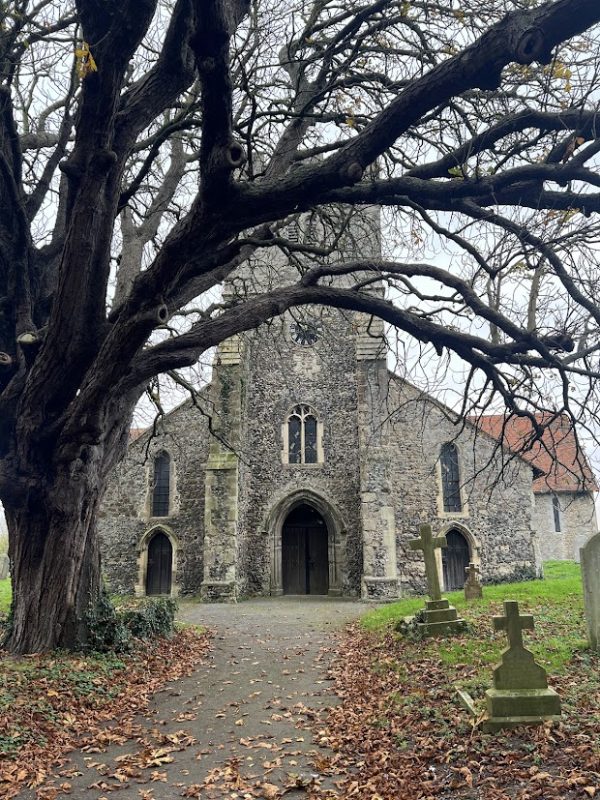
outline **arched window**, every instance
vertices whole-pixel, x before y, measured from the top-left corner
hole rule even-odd
[[[300,226],[298,220],[293,220],[284,227],[283,232],[284,237],[290,241],[296,243],[300,242],[301,237],[301,233]]]
[[[440,456],[442,486],[443,506],[445,512],[460,512],[462,509],[462,503],[460,491],[460,481],[458,451],[454,443],[446,443],[442,445]]]
[[[552,506],[553,512],[554,528],[555,532],[561,532],[561,509],[559,500],[558,495],[554,494],[552,496]]]
[[[287,422],[287,440],[288,464],[313,464],[319,462],[320,447],[319,438],[319,426],[315,413],[306,405],[300,404],[293,408]]]
[[[169,454],[164,451],[160,451],[156,456],[154,460],[153,488],[152,499],[152,517],[165,517],[169,515],[170,505],[170,474],[171,460]]]

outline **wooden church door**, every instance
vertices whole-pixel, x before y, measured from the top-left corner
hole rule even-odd
[[[162,532],[158,532],[151,540],[148,547],[146,590],[146,595],[169,595],[171,592],[172,574],[172,559],[173,555],[171,542],[167,536]]]
[[[447,547],[442,549],[442,558],[444,585],[447,591],[457,590],[463,587],[465,582],[465,570],[468,566],[470,561],[470,550],[469,545],[465,537],[458,530],[450,530],[446,535]]]
[[[290,513],[282,528],[282,573],[284,594],[304,594],[325,595],[329,591],[328,532],[324,520],[316,510],[307,505],[302,505]]]

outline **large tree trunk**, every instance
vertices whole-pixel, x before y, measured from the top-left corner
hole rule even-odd
[[[61,524],[55,520],[49,521],[47,514],[34,514],[28,521],[23,513],[14,528],[12,518],[9,522],[9,534],[16,545],[11,548],[13,596],[12,615],[12,627],[7,643],[9,651],[19,654],[47,651],[58,647],[72,649],[84,644],[86,640],[86,610],[97,598],[100,585],[100,566],[98,548],[89,526],[73,521],[62,529],[62,535],[57,535]]]
[[[58,648],[74,649],[85,644],[87,637],[87,612],[97,601],[101,589],[100,556],[96,528],[97,513],[107,482],[107,474],[113,462],[107,465],[105,448],[98,446],[85,446],[80,449],[78,457],[55,468],[52,475],[32,475],[35,488],[28,496],[27,502],[12,503],[10,498],[4,501],[9,534],[9,551],[13,591],[12,626],[7,643],[8,650],[17,654],[39,652]]]

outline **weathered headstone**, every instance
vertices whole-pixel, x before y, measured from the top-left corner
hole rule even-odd
[[[584,596],[584,608],[590,645],[593,650],[600,650],[600,533],[592,537],[580,551],[580,557]]]
[[[502,662],[494,669],[493,676],[494,687],[486,691],[488,716],[483,725],[485,730],[492,731],[524,725],[542,724],[546,720],[558,719],[561,712],[560,699],[556,691],[548,687],[546,671],[536,663],[533,654],[524,647],[522,630],[534,630],[534,621],[532,615],[520,615],[517,601],[504,601],[505,616],[493,618],[494,631],[506,631],[509,646],[502,652]]]
[[[480,569],[471,561],[466,569],[466,578],[464,586],[464,594],[466,600],[479,599],[483,597],[482,585],[481,585],[478,574]]]
[[[446,540],[444,536],[434,538],[430,524],[420,525],[420,538],[409,541],[411,549],[423,551],[428,590],[431,600],[426,602],[426,607],[422,613],[423,621],[416,624],[421,635],[446,635],[465,632],[466,627],[465,620],[459,618],[456,609],[450,605],[447,599],[442,598],[438,569],[435,551],[440,548],[446,547]]]
[[[4,580],[9,577],[9,560],[8,555],[4,554],[0,556],[0,580]]]

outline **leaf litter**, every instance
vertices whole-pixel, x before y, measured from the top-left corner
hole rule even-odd
[[[1,652],[0,665],[0,796],[5,800],[16,797],[23,788],[36,788],[39,800],[53,800],[60,793],[69,793],[70,787],[67,780],[56,786],[42,786],[53,770],[62,765],[71,749],[80,748],[88,754],[102,753],[111,744],[122,745],[143,735],[142,727],[132,721],[135,715],[146,710],[151,697],[168,683],[191,673],[206,654],[210,645],[210,634],[186,627],[171,637],[140,643],[132,653],[118,656],[112,655],[55,653],[31,656],[16,660]],[[171,752],[188,746],[195,741],[182,732],[165,737],[161,747],[150,742],[136,763],[128,756],[121,757],[119,770],[98,783],[98,788],[109,791],[127,784],[133,778],[139,777],[139,770],[148,767],[158,768],[172,760]],[[110,726],[118,719],[118,726]]]

